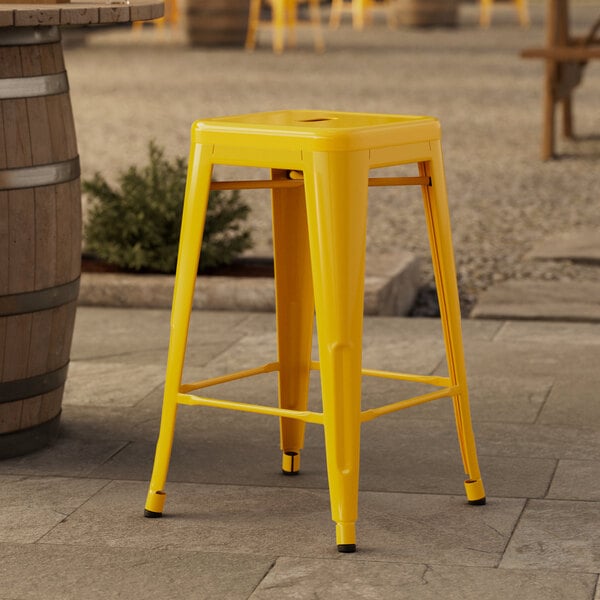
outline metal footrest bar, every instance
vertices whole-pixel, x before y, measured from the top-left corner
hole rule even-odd
[[[233,401],[201,397],[180,393],[177,396],[177,403],[192,406],[203,406],[233,410],[295,419],[310,423],[323,424],[323,414],[311,411],[300,411],[275,407],[271,407]]]
[[[312,411],[300,411],[240,402],[195,396],[187,393],[193,391],[257,375],[279,371],[279,362],[272,362],[258,367],[192,383],[182,385],[177,396],[177,403],[192,406],[203,406],[248,412],[295,419],[310,423],[323,424],[323,414]],[[441,387],[441,389],[379,407],[361,411],[361,422],[366,422],[387,414],[442,398],[456,396],[459,392],[459,386],[452,386],[450,378],[446,377],[418,375],[367,369],[362,369],[362,375],[425,384]],[[311,370],[320,370],[320,365],[318,361],[311,361]]]
[[[251,180],[229,181],[215,181],[211,183],[210,188],[213,191],[255,189],[269,189],[290,188],[303,186],[303,179],[298,178],[292,179],[270,180]],[[431,186],[431,181],[430,177],[424,176],[417,176],[413,177],[390,177],[368,178],[368,185],[372,187],[413,186]]]
[[[447,387],[452,385],[450,378],[446,377],[436,376],[418,375],[384,371],[368,369],[362,369],[362,375],[367,376],[382,378],[420,383],[437,386],[438,387]]]
[[[387,414],[442,398],[456,396],[459,390],[459,386],[454,386],[403,400],[380,407],[361,411],[361,422],[366,422]]]
[[[279,362],[272,362],[255,368],[232,373],[217,377],[187,384],[182,384],[180,387],[180,392],[184,393],[233,381],[257,375],[278,371],[279,369]]]

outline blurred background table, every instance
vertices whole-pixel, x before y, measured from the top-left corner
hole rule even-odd
[[[580,84],[585,66],[590,59],[600,59],[600,40],[598,36],[600,29],[600,15],[584,36],[573,36],[570,30],[569,11],[569,0],[548,0],[546,16],[546,47],[526,49],[522,53],[523,58],[540,58],[545,60],[545,77],[544,88],[542,158],[545,160],[553,157],[555,153],[555,108],[558,103],[562,103],[563,123],[563,134],[569,138],[573,137],[572,91]]]

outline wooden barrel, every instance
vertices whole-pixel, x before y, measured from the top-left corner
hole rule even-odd
[[[214,47],[225,46],[235,46],[240,47],[244,46],[246,37],[249,12],[249,0],[188,0],[186,12],[188,40],[192,46]]]
[[[455,26],[458,22],[458,9],[459,5],[457,0],[398,0],[396,5],[398,21],[401,25],[420,27],[437,26]]]
[[[80,168],[67,79],[58,27],[3,29],[0,39],[0,155],[0,457],[4,458],[30,452],[52,442],[58,431],[63,391],[68,367],[80,273],[81,235]]]

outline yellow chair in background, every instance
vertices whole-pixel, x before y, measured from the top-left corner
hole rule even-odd
[[[514,4],[517,11],[520,24],[523,27],[529,27],[530,23],[530,18],[528,4],[528,0],[509,0]],[[494,0],[480,0],[480,25],[483,27],[489,27],[491,23],[491,13],[493,8]]]
[[[343,14],[348,13],[352,15],[352,24],[354,29],[361,30],[372,23],[372,17],[374,12],[382,12],[386,14],[388,27],[393,28],[397,27],[397,22],[395,8],[393,0],[352,0],[348,1],[342,0],[332,0],[329,24],[331,28],[338,28]]]
[[[270,28],[272,32],[272,43],[273,51],[278,54],[282,53],[289,39],[289,46],[294,47],[296,43],[296,30],[297,26],[306,24],[298,22],[298,0],[268,0],[271,20],[263,20],[260,15],[263,8],[263,0],[250,0],[249,18],[246,42],[245,46],[247,50],[253,50],[256,46],[257,31],[262,28]],[[319,4],[319,0],[307,0],[309,8],[310,20],[309,25],[313,27],[315,51],[320,52],[324,51],[324,45],[321,28],[321,20]]]
[[[171,319],[171,330],[161,424],[152,477],[145,507],[145,517],[161,517],[165,502],[165,489],[178,405],[210,407],[272,415],[279,418],[283,471],[291,475],[299,471],[306,422],[323,425],[332,518],[336,525],[336,539],[339,552],[353,552],[356,548],[355,524],[358,517],[360,439],[362,423],[416,405],[442,398],[452,398],[464,469],[466,497],[471,504],[485,504],[485,493],[479,469],[471,422],[462,341],[460,308],[454,263],[438,120],[427,117],[313,111],[287,110],[196,121],[192,128],[189,164]],[[264,365],[207,380],[182,383],[182,373],[209,190],[257,188],[272,188],[277,338],[277,359]],[[362,344],[368,186],[417,185],[421,187],[437,289],[449,375],[416,375],[362,367]],[[223,400],[193,393],[218,384],[273,372],[278,374],[279,403],[277,407]],[[361,385],[364,375],[427,385],[418,396],[363,410],[361,403]],[[271,179],[264,181],[211,182],[213,165],[231,165],[271,169]],[[307,409],[310,371],[321,371],[322,412]],[[371,169],[409,164],[417,166],[414,177],[369,177]],[[312,360],[313,319],[316,313],[319,360]],[[393,460],[411,460],[406,454]]]
[[[132,27],[133,31],[140,32],[146,22],[162,30],[166,24],[168,24],[173,27],[177,27],[179,23],[179,12],[177,2],[177,0],[164,0],[164,16],[150,21],[137,21],[133,22]]]

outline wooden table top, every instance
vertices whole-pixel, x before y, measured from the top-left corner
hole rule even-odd
[[[162,0],[108,0],[104,2],[87,2],[78,0],[69,3],[47,4],[0,4],[0,27],[21,27],[44,26],[73,25],[85,25],[123,23],[142,20],[149,20],[161,17],[164,13],[164,4]]]

